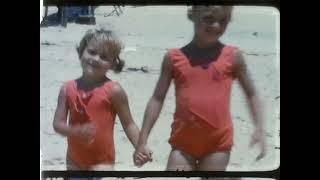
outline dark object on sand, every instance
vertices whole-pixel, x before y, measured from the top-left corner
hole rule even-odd
[[[81,15],[74,21],[79,24],[95,25],[96,23],[95,17],[85,15]]]
[[[274,99],[279,99],[281,97],[279,96],[278,96]]]
[[[66,8],[64,7],[59,7],[61,8],[60,17],[61,24],[63,27],[67,27],[67,25],[68,19],[66,18],[68,18]]]
[[[40,26],[54,26],[61,25],[66,28],[68,22],[76,22],[74,23],[93,25],[95,24],[94,9],[95,11],[96,6],[59,6],[58,8],[58,12],[50,15],[48,17],[48,6],[46,6],[45,9],[45,15],[42,22]]]
[[[148,73],[149,71],[147,67],[145,66],[144,66],[140,68],[130,68],[132,67],[127,68],[127,70],[132,71],[141,71],[145,73]]]
[[[41,45],[46,45],[48,46],[53,45],[57,45],[55,43],[47,42],[49,41],[47,41],[41,42]]]
[[[85,13],[84,15],[80,14],[79,13],[77,20],[76,18],[75,22],[80,24],[95,25],[96,23],[96,21],[94,15],[94,7],[90,6],[89,6],[87,10],[88,11],[83,12]]]
[[[143,67],[141,67],[141,71],[145,73],[149,72],[148,68],[145,66]]]
[[[252,35],[254,36],[258,36],[258,32],[254,32]]]
[[[66,27],[67,25],[67,21],[66,8],[62,6],[58,6],[58,12],[49,16],[48,15],[48,6],[45,6],[45,13],[43,19],[43,20],[40,25],[42,27],[44,27],[52,25],[63,25],[61,26]]]
[[[109,14],[105,14],[104,17],[106,17],[116,14],[117,16],[121,16],[119,15],[123,13],[123,11],[122,11],[120,6],[113,6],[114,8]]]
[[[258,56],[260,55],[256,53],[246,53],[247,55]]]

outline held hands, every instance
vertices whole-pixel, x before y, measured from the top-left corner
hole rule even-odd
[[[256,129],[254,133],[252,134],[251,139],[250,145],[249,145],[251,149],[255,144],[258,144],[260,150],[260,154],[256,157],[256,161],[258,161],[264,157],[266,153],[266,144],[264,136],[264,131],[261,129]]]
[[[147,146],[143,145],[138,145],[138,146],[135,151],[133,155],[133,158],[135,166],[139,167],[139,168],[143,166],[145,163],[149,161],[152,162],[152,152]]]
[[[76,137],[81,143],[86,144],[90,144],[94,141],[94,137],[96,133],[96,126],[92,123],[84,123],[86,124],[77,125],[73,126],[71,132],[72,136]]]

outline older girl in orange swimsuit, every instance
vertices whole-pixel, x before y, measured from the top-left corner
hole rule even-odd
[[[194,38],[190,43],[179,49],[169,49],[163,60],[161,73],[153,94],[146,108],[143,125],[140,133],[138,146],[135,153],[136,157],[140,154],[147,154],[146,144],[150,131],[158,117],[160,112],[168,89],[172,80],[175,86],[176,100],[176,108],[173,119],[171,136],[169,142],[172,148],[167,165],[167,170],[204,171],[225,171],[229,161],[230,154],[233,144],[233,127],[230,110],[230,98],[233,80],[238,79],[246,95],[255,127],[254,133],[252,136],[252,144],[259,143],[261,152],[256,159],[262,158],[265,154],[265,150],[264,129],[262,123],[259,103],[254,86],[249,76],[244,59],[240,51],[235,47],[224,44],[218,40],[224,33],[230,20],[233,7],[227,6],[193,6],[188,12],[188,17],[194,24]]]

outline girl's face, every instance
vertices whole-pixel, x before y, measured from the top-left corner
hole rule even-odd
[[[195,15],[193,19],[195,27],[195,33],[197,40],[204,44],[211,44],[216,43],[221,36],[222,36],[225,31],[230,19],[231,13],[231,12],[222,7],[217,7],[213,8],[207,7],[203,7],[205,8],[199,9],[201,11],[196,15]]]
[[[83,75],[91,79],[97,79],[105,77],[106,72],[110,69],[111,69],[114,63],[115,57],[111,55],[112,54],[108,52],[108,50],[107,46],[105,42],[99,42],[93,39],[88,42],[87,46],[84,50],[80,59],[81,64],[83,71]]]

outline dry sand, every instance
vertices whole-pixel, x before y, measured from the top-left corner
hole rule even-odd
[[[55,133],[52,127],[52,122],[59,89],[64,81],[77,78],[81,74],[81,70],[75,49],[76,44],[88,29],[102,27],[114,30],[122,41],[125,47],[121,56],[126,62],[126,67],[139,67],[146,66],[150,69],[150,73],[134,72],[128,71],[118,74],[108,73],[112,79],[120,82],[128,94],[132,114],[137,124],[141,126],[144,111],[148,100],[152,93],[159,74],[160,64],[167,48],[180,47],[189,42],[192,37],[193,31],[192,24],[186,18],[186,6],[162,6],[136,7],[126,6],[122,8],[124,13],[120,16],[104,17],[104,14],[111,11],[113,7],[101,6],[96,9],[96,17],[97,25],[93,26],[69,23],[67,28],[57,27],[40,28],[40,126],[40,147],[42,151],[42,170],[65,170],[66,139]],[[280,97],[279,34],[279,14],[277,10],[269,7],[236,7],[233,15],[233,19],[222,39],[223,42],[240,47],[245,53],[249,70],[255,83],[264,107],[264,118],[266,122],[266,132],[268,154],[261,161],[255,162],[254,159],[257,154],[257,148],[250,149],[248,146],[253,127],[244,96],[236,81],[233,87],[231,108],[235,131],[234,140],[235,144],[232,153],[228,170],[246,171],[261,170],[269,170],[277,168],[280,162],[280,139],[279,135],[280,107]],[[140,168],[133,167],[132,156],[133,148],[126,137],[118,119],[115,128],[116,162],[115,166],[116,170],[144,171],[149,170],[164,170],[170,150],[168,140],[171,129],[172,118],[175,107],[174,90],[172,84],[159,118],[150,136],[148,144],[154,152],[154,161]],[[56,7],[49,8],[49,13],[56,11]],[[252,34],[258,32],[257,37]]]

